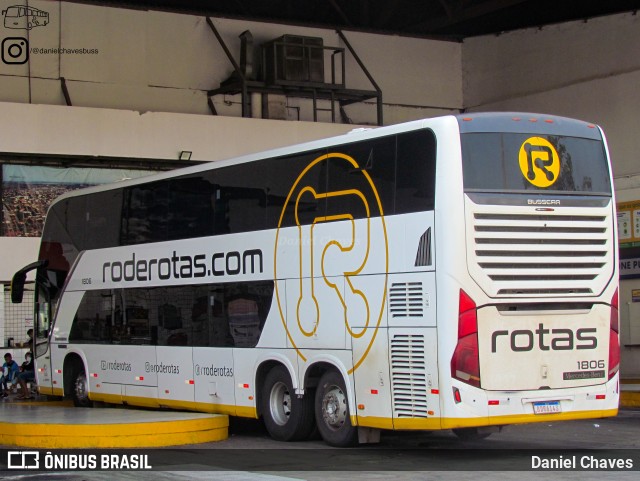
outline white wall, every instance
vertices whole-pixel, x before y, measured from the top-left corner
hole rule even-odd
[[[0,237],[0,274],[0,283],[10,284],[11,279],[15,273],[26,265],[37,260],[40,238],[18,238]]]
[[[193,151],[192,160],[210,161],[341,134],[352,130],[355,126],[351,125],[254,119],[155,112],[142,113],[128,110],[6,103],[0,103],[0,152],[136,157],[143,158],[177,159],[181,150]]]
[[[63,2],[32,0],[29,4],[50,13],[50,24],[29,30],[2,30],[2,36],[26,36],[34,49],[83,49],[98,52],[82,54],[32,53],[29,62],[23,65],[0,65],[0,101],[65,105],[59,78],[65,78],[73,105],[145,111],[181,112],[209,115],[206,91],[218,87],[234,70],[204,17],[152,11],[132,10]],[[346,36],[382,90],[385,105],[384,112],[394,122],[424,117],[427,109],[442,114],[462,107],[461,44],[403,37],[377,35],[344,31]],[[322,37],[326,46],[345,47],[334,30],[252,22],[215,18],[213,22],[235,58],[239,61],[240,43],[238,36],[247,29],[253,33],[254,47],[285,34]],[[376,122],[376,102],[345,107],[354,124],[371,124]],[[374,90],[351,56],[347,55],[347,88]],[[241,116],[239,96],[216,96],[213,102],[220,115]],[[310,101],[289,98],[288,106],[300,108],[300,120],[313,120]],[[15,4],[15,0],[0,0],[0,8]],[[290,109],[288,118],[297,119],[296,109]],[[329,81],[329,63],[325,67],[326,81]]]

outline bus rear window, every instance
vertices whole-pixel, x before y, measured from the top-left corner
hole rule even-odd
[[[465,191],[505,192],[523,191],[567,193],[585,193],[601,195],[610,195],[611,191],[608,167],[602,142],[590,139],[549,135],[510,133],[467,133],[461,135],[462,145],[463,171]]]

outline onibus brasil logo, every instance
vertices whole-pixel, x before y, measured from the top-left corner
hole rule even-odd
[[[275,286],[277,304],[289,343],[301,359],[306,361],[303,349],[318,347],[315,343],[321,337],[323,347],[333,341],[336,348],[353,346],[353,367],[349,370],[350,374],[361,365],[371,350],[384,314],[387,285],[388,257],[388,242],[383,209],[377,189],[367,171],[361,167],[355,159],[342,153],[330,153],[318,157],[309,163],[293,184],[282,209],[277,230],[274,260]],[[337,177],[335,190],[324,191],[318,187],[324,178],[323,172],[345,171],[349,174]],[[342,185],[349,181],[354,185]]]

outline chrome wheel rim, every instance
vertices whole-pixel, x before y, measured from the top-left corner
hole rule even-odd
[[[291,413],[291,395],[287,386],[287,385],[282,382],[276,382],[271,390],[269,402],[269,406],[271,417],[275,423],[281,426],[285,425],[288,421]]]
[[[322,413],[323,419],[326,425],[335,430],[340,429],[345,424],[347,417],[347,399],[344,393],[340,387],[333,385],[324,395],[322,401]]]

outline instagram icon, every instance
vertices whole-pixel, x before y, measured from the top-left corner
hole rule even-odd
[[[26,63],[29,58],[29,47],[27,39],[22,37],[8,37],[2,40],[2,61],[6,64],[10,64],[21,65]]]

